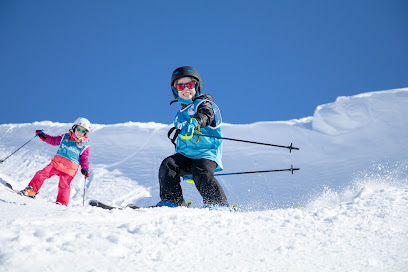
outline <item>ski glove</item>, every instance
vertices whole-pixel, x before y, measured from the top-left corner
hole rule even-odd
[[[191,118],[189,124],[185,124],[181,130],[180,135],[182,139],[189,140],[194,136],[194,130],[197,129],[198,125],[199,125],[197,120],[195,118]]]
[[[81,169],[81,173],[87,178],[90,176],[89,169]]]
[[[36,132],[37,136],[43,139],[46,139],[47,137],[45,133],[44,134],[43,130],[36,130]]]

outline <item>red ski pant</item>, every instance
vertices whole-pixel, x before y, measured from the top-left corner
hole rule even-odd
[[[70,184],[73,178],[73,177],[61,171],[56,169],[50,164],[42,170],[38,171],[30,182],[28,186],[32,186],[35,192],[38,192],[45,180],[57,174],[60,178],[58,188],[58,195],[56,201],[61,203],[63,205],[68,206],[70,195]]]

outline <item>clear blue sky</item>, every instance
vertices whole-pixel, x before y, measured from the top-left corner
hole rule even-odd
[[[294,119],[313,115],[316,106],[334,101],[338,96],[346,96],[371,91],[408,87],[408,1],[403,0],[279,1],[270,0],[234,1],[158,1],[98,0],[48,1],[0,0],[0,123],[22,123],[47,120],[59,122],[72,122],[79,116],[87,117],[92,123],[109,124],[131,121],[144,122],[151,121],[170,124],[179,105],[168,106],[173,97],[169,88],[171,72],[177,67],[187,65],[194,66],[202,75],[204,92],[213,95],[221,110],[224,122],[236,124]]]

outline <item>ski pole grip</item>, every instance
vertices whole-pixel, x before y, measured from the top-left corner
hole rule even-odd
[[[292,142],[291,145],[287,148],[289,148],[291,154],[292,149],[295,150],[299,150],[299,148],[295,147],[294,148]]]
[[[293,176],[293,172],[301,169],[299,168],[293,168],[293,165],[292,164],[290,169],[289,169],[291,172]]]

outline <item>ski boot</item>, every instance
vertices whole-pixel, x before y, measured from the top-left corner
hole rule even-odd
[[[158,202],[154,207],[168,207],[172,208],[179,207],[185,207],[190,208],[192,204],[192,201],[190,201],[187,203],[186,204],[184,200],[181,205],[165,200],[162,200]]]
[[[20,191],[20,194],[28,197],[35,198],[35,197],[37,194],[38,193],[34,191],[32,186],[27,186],[24,190]]]
[[[156,207],[168,207],[173,208],[181,206],[179,205],[169,201],[164,201],[163,200],[159,201],[156,205]]]

